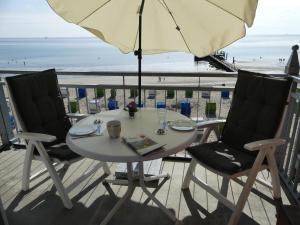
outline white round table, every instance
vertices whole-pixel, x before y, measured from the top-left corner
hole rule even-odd
[[[106,122],[113,120],[117,120],[121,121],[121,137],[132,137],[140,135],[144,135],[150,138],[160,144],[165,144],[162,149],[153,151],[145,156],[141,156],[123,142],[122,138],[114,139],[110,138],[106,130],[104,131],[102,136],[91,136],[77,139],[73,139],[68,133],[66,140],[67,145],[75,152],[83,156],[97,160],[109,162],[126,162],[127,166],[128,188],[125,194],[107,215],[101,223],[101,225],[107,224],[123,203],[132,196],[136,186],[134,180],[138,178],[140,186],[146,195],[162,209],[174,222],[177,218],[146,188],[143,164],[144,161],[157,159],[174,154],[185,149],[188,146],[196,139],[196,131],[194,130],[186,132],[178,131],[168,128],[166,134],[162,135],[158,135],[155,131],[159,128],[157,109],[149,108],[141,108],[135,115],[135,119],[130,119],[127,111],[121,110],[115,110],[103,112],[88,117],[78,122],[73,126],[80,126],[93,123],[95,119],[99,119],[104,122],[102,126],[106,126]],[[166,121],[181,120],[190,120],[190,119],[174,111],[166,111]],[[132,164],[133,162],[138,162],[139,176],[134,178]]]
[[[149,108],[145,108],[137,112],[134,119],[130,119],[127,111],[119,110],[106,111],[86,118],[78,122],[73,126],[80,126],[84,124],[93,124],[94,119],[101,119],[105,123],[101,126],[105,126],[106,122],[115,119],[121,121],[121,136],[131,137],[140,135],[142,134],[150,138],[160,144],[165,144],[162,150],[155,151],[146,156],[140,156],[128,146],[124,144],[122,138],[115,139],[109,138],[107,131],[105,130],[103,136],[93,136],[77,139],[72,139],[68,134],[66,141],[69,147],[75,152],[83,156],[97,160],[109,162],[138,162],[156,159],[171,155],[183,150],[193,142],[196,136],[196,132],[195,131],[184,132],[176,131],[170,128],[168,128],[165,135],[158,135],[154,132],[159,128],[157,109]],[[167,110],[166,117],[167,121],[178,120],[190,120],[190,119],[176,112]]]

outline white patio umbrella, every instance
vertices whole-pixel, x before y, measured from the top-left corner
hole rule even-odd
[[[106,42],[117,47],[124,53],[135,52],[139,60],[139,105],[141,101],[141,64],[142,54],[149,54],[176,51],[191,53],[199,57],[208,55],[215,51],[224,47],[245,36],[246,31],[245,24],[249,27],[253,24],[258,0],[48,0],[49,4],[55,12],[69,22],[81,26]]]

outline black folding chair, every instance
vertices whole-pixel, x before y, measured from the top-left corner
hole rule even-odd
[[[258,172],[265,169],[269,170],[271,175],[274,198],[281,198],[281,192],[277,166],[275,161],[274,152],[277,146],[284,144],[286,140],[280,139],[282,127],[289,98],[291,81],[283,78],[282,79],[269,76],[239,70],[231,107],[226,122],[221,120],[204,122],[199,124],[199,128],[205,128],[205,130],[200,145],[187,148],[192,157],[182,188],[184,189],[188,188],[191,180],[206,190],[220,201],[226,206],[233,210],[233,213],[228,224],[233,225],[237,224]],[[201,165],[213,172],[225,177],[224,178],[237,180],[237,177],[244,176],[248,176],[236,206],[224,196],[209,186],[206,182],[202,181],[193,175],[197,163]],[[219,140],[210,143],[206,143],[211,131],[217,131],[217,126],[225,122],[225,124]]]
[[[31,163],[33,159],[40,160],[44,163],[46,168],[44,171],[48,171],[55,185],[66,208],[72,208],[72,203],[55,169],[54,165],[61,163],[67,166],[82,159],[82,157],[70,150],[65,143],[66,136],[71,126],[70,120],[65,111],[63,99],[58,86],[56,71],[52,69],[40,72],[9,77],[6,78],[6,83],[13,112],[16,118],[18,126],[21,131],[15,136],[26,141],[26,152],[23,171],[22,189],[25,191],[29,189],[29,181],[40,175],[42,171],[30,177]],[[101,162],[92,170],[95,171],[102,167],[105,173],[109,175],[110,171],[106,163]],[[74,187],[75,185],[69,185]]]

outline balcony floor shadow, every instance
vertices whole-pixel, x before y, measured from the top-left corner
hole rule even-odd
[[[2,153],[0,160],[0,193],[8,218],[10,225],[90,225],[99,224],[111,209],[118,199],[122,197],[126,190],[127,186],[112,185],[108,188],[101,183],[105,177],[102,170],[98,171],[71,191],[70,196],[74,205],[72,210],[65,209],[60,198],[57,194],[52,181],[47,173],[32,182],[28,192],[21,191],[24,151],[8,151]],[[162,162],[161,170],[171,176],[156,194],[156,196],[164,206],[171,210],[184,225],[224,224],[232,212],[220,203],[203,189],[191,183],[188,192],[180,190],[181,185],[188,166],[188,162],[172,161],[167,160]],[[145,225],[168,225],[175,224],[151,201],[143,204],[147,200],[140,187],[137,187],[130,201],[126,202],[112,219],[108,225],[130,224]],[[251,192],[240,224],[251,225],[271,225],[276,224],[275,208],[270,190],[256,183],[257,190],[264,195]],[[66,187],[85,173],[98,162],[90,159],[84,159],[72,165],[66,172],[60,174]],[[222,179],[201,167],[197,167],[195,174],[209,183],[215,190],[219,190]],[[242,186],[234,182],[230,182],[228,186],[228,198],[236,202]],[[33,162],[33,172],[39,171],[44,166],[39,162]],[[112,173],[116,168],[116,164],[110,164]],[[283,196],[283,203],[287,204],[286,196]],[[261,174],[262,177],[268,179],[266,174]],[[155,191],[150,186],[149,191]]]

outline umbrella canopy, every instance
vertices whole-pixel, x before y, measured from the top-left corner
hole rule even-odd
[[[258,0],[145,0],[144,5],[142,25],[142,46],[143,54],[148,54],[175,51],[186,52],[191,53],[200,57],[208,55],[217,50],[224,47],[241,38],[245,35],[245,23],[250,27],[253,22]],[[139,30],[139,9],[143,0],[48,0],[49,4],[55,12],[67,21],[78,25],[86,29],[104,41],[117,47],[124,53],[128,53],[138,50],[139,46],[138,36]]]
[[[48,0],[49,4],[55,12],[69,22],[79,25],[92,33],[104,41],[117,47],[124,53],[135,52],[138,56],[139,61],[138,66],[139,106],[141,106],[141,64],[142,54],[150,54],[174,51],[178,51],[191,53],[200,57],[208,55],[215,51],[228,45],[244,36],[246,32],[245,25],[251,26],[254,19],[258,0],[87,0]]]

